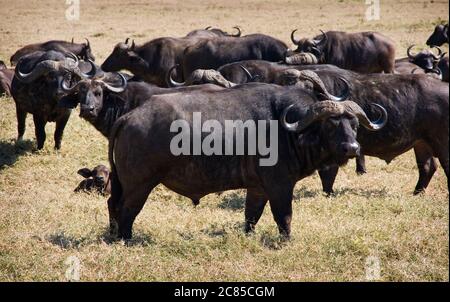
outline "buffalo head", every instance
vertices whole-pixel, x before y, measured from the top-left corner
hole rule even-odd
[[[308,53],[314,55],[308,60],[317,60],[314,62],[309,63],[314,64],[321,59],[324,47],[328,39],[327,34],[321,30],[322,35],[314,37],[313,39],[309,38],[304,38],[297,40],[294,36],[297,29],[292,31],[291,35],[291,39],[293,43],[297,46],[297,49],[292,52],[287,53],[286,57],[290,57],[291,55],[295,55],[295,53]]]
[[[360,153],[360,146],[356,139],[357,135],[357,131],[360,124],[371,131],[376,131],[384,127],[387,122],[387,112],[383,107],[377,104],[372,104],[380,110],[380,118],[374,122],[370,121],[364,111],[359,105],[352,101],[337,102],[329,100],[314,103],[307,108],[295,109],[295,105],[293,104],[285,108],[282,113],[280,118],[280,122],[284,129],[297,134],[299,147],[305,150],[310,146],[320,146],[326,151],[327,157],[325,161],[330,160],[329,164],[336,164],[340,165],[344,164],[351,158],[358,156]],[[295,118],[296,122],[287,122],[287,116],[291,110]]]
[[[136,46],[134,40],[132,42],[130,46],[128,43],[129,39],[128,37],[124,43],[119,43],[115,46],[113,51],[104,62],[101,66],[102,70],[108,72],[112,72],[119,71],[125,69],[133,71],[137,71],[141,70],[144,71],[149,68],[148,64],[136,51]]]
[[[117,93],[123,92],[127,85],[127,81],[124,75],[120,73],[105,73],[97,72],[96,76],[90,79],[86,79],[79,82],[72,86],[68,86],[66,82],[62,82],[61,88],[65,91],[67,97],[60,101],[60,106],[69,108],[73,108],[80,104],[80,116],[89,121],[95,121],[97,118],[104,105],[105,90]]]
[[[448,23],[446,24],[440,24],[436,26],[434,31],[431,36],[427,39],[426,44],[430,46],[430,47],[435,46],[441,46],[449,41],[448,34]]]
[[[95,169],[83,168],[77,171],[78,174],[85,178],[77,187],[74,191],[78,192],[82,191],[89,192],[95,191],[101,194],[110,193],[110,183],[109,179],[110,171],[105,165],[99,165],[94,168]]]
[[[90,42],[86,37],[85,39],[86,41],[87,42],[82,44],[82,48],[81,51],[78,56],[81,59],[88,61],[88,60],[95,61],[95,58],[93,54],[92,53]],[[73,44],[73,40],[72,38],[72,42]]]
[[[437,55],[432,52],[433,51],[428,50],[424,50],[416,54],[411,53],[411,49],[415,46],[413,45],[412,45],[408,47],[407,52],[408,57],[410,62],[420,67],[425,70],[429,71],[434,69],[441,58],[445,57],[445,53],[438,47],[433,47],[438,50],[438,54]]]

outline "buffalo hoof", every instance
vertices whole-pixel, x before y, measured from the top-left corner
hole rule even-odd
[[[367,171],[363,169],[357,169],[356,171],[357,175],[363,175],[367,173]]]
[[[425,194],[423,193],[425,193],[425,189],[421,188],[423,189],[415,189],[413,193],[413,195]]]

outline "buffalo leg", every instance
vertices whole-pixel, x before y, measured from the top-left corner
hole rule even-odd
[[[37,141],[37,149],[39,150],[43,148],[46,138],[45,127],[46,123],[45,119],[38,115],[33,115],[33,118],[35,126],[35,133]]]
[[[253,190],[249,189],[247,192],[245,207],[245,232],[247,233],[254,232],[255,226],[259,220],[263,212],[265,206],[268,200],[266,196],[260,192]]]
[[[27,112],[21,109],[16,105],[16,114],[18,125],[18,141],[23,139],[24,134],[25,132],[26,124],[26,120]]]
[[[418,167],[419,173],[419,179],[413,194],[415,195],[425,191],[431,179],[437,168],[435,160],[431,151],[428,146],[424,143],[418,143],[414,148],[416,158],[416,162]]]
[[[63,135],[64,130],[70,116],[70,111],[66,112],[56,120],[56,128],[54,134],[55,145],[55,149],[59,150],[61,147],[61,143]]]
[[[287,184],[285,185],[280,185],[275,188],[271,188],[268,192],[269,201],[271,209],[274,219],[276,221],[280,233],[284,238],[289,239],[291,231],[292,208],[292,204],[293,192],[294,184]]]
[[[363,174],[367,173],[365,163],[365,156],[363,155],[361,155],[356,158],[356,173],[359,175],[363,175]]]
[[[339,168],[338,166],[331,166],[324,169],[318,171],[319,175],[321,179],[323,191],[324,192],[328,195],[332,194],[334,192],[333,187]]]
[[[123,203],[120,208],[119,212],[118,231],[119,238],[127,240],[132,238],[132,227],[135,219],[142,209],[149,195],[153,189],[157,184],[149,185],[145,183],[139,182],[141,183],[131,183],[127,185],[122,184],[123,188]]]

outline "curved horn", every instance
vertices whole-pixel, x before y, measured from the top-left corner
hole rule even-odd
[[[295,33],[298,29],[296,29],[292,31],[291,34],[291,41],[294,43],[292,44],[299,45],[299,40],[296,40],[294,35]]]
[[[130,49],[133,50],[134,50],[136,45],[134,40],[133,38],[132,43]]]
[[[305,115],[303,115],[302,119],[294,123],[288,123],[286,120],[287,113],[295,105],[293,104],[284,109],[280,118],[280,123],[287,131],[292,132],[300,132],[307,128],[312,123],[317,120],[324,119],[328,117],[333,115],[337,116],[343,114],[345,110],[344,106],[340,103],[328,100],[315,103],[309,107]]]
[[[252,82],[255,78],[250,72],[247,68],[240,64],[239,67],[243,70],[247,77],[247,82]]]
[[[115,87],[109,84],[102,80],[100,80],[108,90],[113,91],[111,92],[119,93],[124,91],[127,85],[127,81],[124,75],[118,72],[119,73],[115,73],[120,77],[122,83],[121,84],[119,87]]]
[[[60,83],[60,87],[62,91],[63,91],[67,94],[69,94],[76,90],[77,89],[79,85],[82,81],[79,81],[74,85],[72,87],[68,86],[66,80],[65,82],[65,78],[63,78]]]
[[[237,33],[235,34],[230,35],[233,37],[240,37],[241,35],[241,28],[238,26],[237,26],[232,27],[237,30]]]
[[[376,107],[381,112],[380,116],[377,120],[372,122],[367,116],[363,109],[359,105],[352,101],[346,101],[341,103],[344,107],[347,112],[352,114],[356,116],[361,124],[367,129],[371,131],[377,131],[383,128],[386,124],[388,120],[388,115],[386,109],[382,106],[376,103],[372,103],[371,105]]]
[[[208,26],[204,29],[206,30],[210,30],[212,27],[213,26]]]
[[[299,78],[304,79],[310,81],[313,85],[314,89],[325,96],[325,99],[337,102],[343,102],[349,97],[350,93],[350,85],[348,81],[342,77],[338,77],[344,84],[345,88],[340,96],[336,96],[332,94],[326,89],[325,85],[322,80],[314,71],[304,70],[300,72]]]
[[[88,62],[91,66],[91,68],[89,72],[87,73],[80,72],[82,77],[90,79],[94,77],[95,77],[96,73],[97,75],[98,70],[97,66],[95,64],[92,60],[88,59]]]
[[[411,49],[416,45],[414,44],[410,45],[407,49],[407,54],[408,58],[413,59],[415,58],[415,55],[411,54]]]
[[[444,57],[446,53],[441,50],[443,49],[439,48],[441,47],[435,46],[433,47],[432,48],[432,49],[435,48],[438,50],[438,54],[436,55],[433,53],[432,52],[433,57],[435,60],[439,60],[443,58]]]
[[[73,66],[70,67],[74,68],[78,67],[79,63],[79,60],[77,56],[71,52],[67,52],[66,54],[67,58],[69,58],[73,60],[74,61]]]
[[[180,64],[175,64],[177,65],[172,66],[167,73],[166,78],[166,83],[168,87],[178,87],[185,86],[185,82],[176,82],[172,77],[173,70],[180,66],[178,65]]]
[[[322,38],[318,41],[314,40],[315,45],[317,46],[323,43],[328,39],[327,35],[324,31],[320,29],[320,31],[322,34]]]
[[[90,47],[90,41],[86,38],[85,37],[86,43],[86,45],[89,49]]]
[[[74,37],[72,37],[71,42],[71,44],[74,44]]]
[[[45,74],[46,74],[52,70],[56,70],[60,67],[60,62],[55,61],[51,60],[46,60],[39,63],[28,73],[24,73],[20,71],[20,60],[18,65],[15,69],[15,75],[19,81],[26,83],[30,83],[32,82],[41,76]]]

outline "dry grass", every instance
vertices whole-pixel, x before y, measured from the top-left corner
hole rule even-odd
[[[329,199],[321,194],[319,177],[313,176],[298,183],[295,194],[292,242],[280,244],[275,224],[267,207],[254,236],[246,237],[242,232],[244,192],[228,192],[221,196],[211,195],[203,199],[199,207],[194,209],[188,200],[160,186],[153,192],[134,226],[135,237],[127,247],[122,242],[110,243],[105,234],[108,220],[105,197],[72,193],[80,178],[76,173],[78,168],[107,162],[107,141],[74,113],[66,129],[61,152],[52,151],[54,124],[47,125],[48,140],[43,151],[34,153],[34,128],[30,117],[24,143],[15,144],[16,126],[13,100],[0,97],[0,281],[33,280],[65,280],[66,258],[75,255],[81,260],[81,280],[178,280],[182,281],[253,280],[365,280],[365,263],[368,256],[380,258],[382,281],[449,280],[448,197],[447,181],[442,169],[438,170],[425,195],[413,197],[411,193],[418,177],[412,152],[402,155],[389,165],[377,159],[369,158],[367,165],[370,173],[361,177],[355,175],[353,162],[341,171],[336,182],[337,196]],[[155,37],[167,35],[180,36],[192,29],[213,25],[227,29],[239,24],[246,32],[265,32],[289,42],[290,30],[298,26],[307,35],[316,34],[319,28],[355,31],[376,29],[395,39],[401,57],[409,43],[423,43],[437,21],[448,20],[448,1],[381,1],[381,21],[364,22],[365,1],[226,1],[219,3],[215,1],[144,1],[82,1],[81,21],[69,24],[64,18],[64,1],[0,1],[4,13],[0,19],[0,58],[7,59],[18,47],[28,43],[56,38],[63,39],[89,37],[99,62],[109,54],[114,44],[131,35],[140,43]]]

